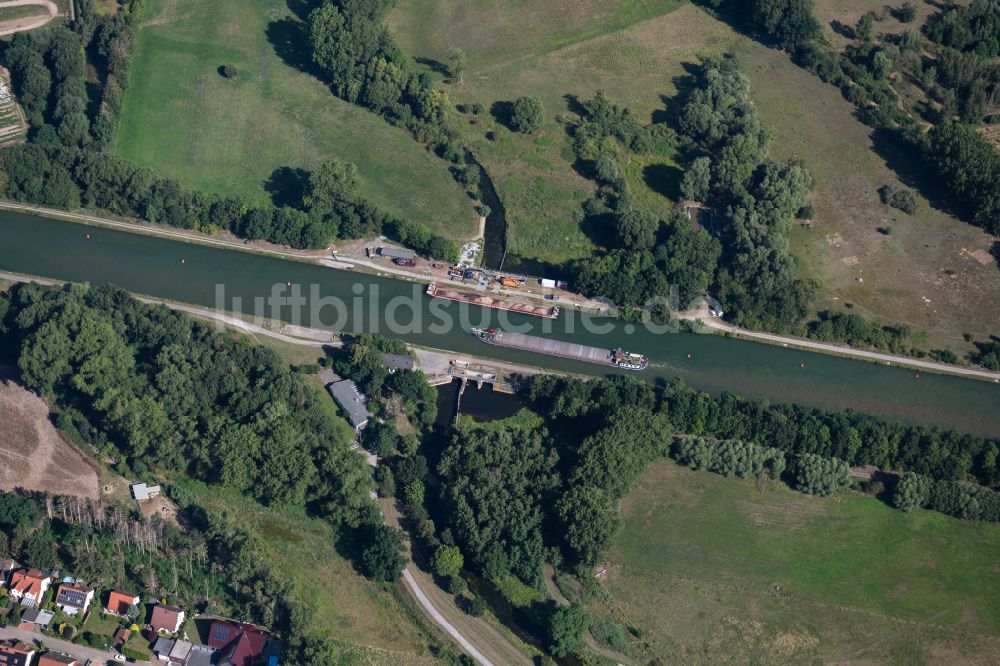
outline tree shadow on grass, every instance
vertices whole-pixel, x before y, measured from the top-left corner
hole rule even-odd
[[[312,10],[323,4],[317,0],[286,0],[286,5],[293,14],[302,21],[308,20],[307,19]]]
[[[300,208],[308,185],[310,174],[307,170],[286,166],[276,168],[262,185],[271,198],[272,202],[275,206],[287,206]]]
[[[414,60],[417,64],[424,66],[436,73],[446,77],[450,76],[450,70],[446,65],[435,59],[424,57],[415,57]]]
[[[490,112],[494,119],[500,124],[514,131],[511,125],[511,121],[513,110],[513,102],[509,101],[494,101],[490,108]]]
[[[680,185],[683,173],[677,166],[659,163],[645,165],[642,170],[643,182],[653,191],[673,201],[680,200]]]
[[[901,137],[898,131],[882,129],[871,132],[872,145],[874,152],[884,159],[887,167],[907,186],[916,189],[927,199],[931,206],[967,222],[971,220],[970,211],[956,204],[945,185],[924,166],[924,160],[918,148]]]
[[[320,78],[318,69],[313,62],[308,45],[307,24],[290,17],[285,18],[268,23],[266,30],[266,37],[278,56],[289,66]]]

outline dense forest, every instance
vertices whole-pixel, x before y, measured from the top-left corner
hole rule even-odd
[[[355,526],[378,521],[377,509],[367,496],[371,481],[362,458],[349,450],[341,431],[319,404],[321,396],[282,362],[276,353],[160,306],[143,304],[116,287],[79,285],[63,289],[17,284],[0,299],[0,335],[26,386],[49,398],[59,411],[58,425],[117,462],[118,470],[131,476],[183,474],[236,488],[265,503],[303,505],[333,522]]]
[[[457,244],[409,221],[389,215],[358,194],[355,166],[333,158],[305,178],[305,191],[301,199],[282,206],[257,204],[244,198],[189,190],[112,153],[117,125],[129,79],[129,65],[147,0],[129,0],[113,15],[95,12],[93,0],[79,1],[77,20],[14,35],[4,55],[19,100],[23,104],[30,128],[28,143],[8,147],[0,151],[2,194],[11,199],[67,209],[85,207],[162,224],[213,233],[224,229],[242,238],[275,242],[299,248],[324,248],[334,239],[387,235],[432,256],[444,259],[457,259]],[[99,74],[96,103],[88,93],[83,73],[88,62]]]

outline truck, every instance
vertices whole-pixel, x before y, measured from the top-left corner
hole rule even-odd
[[[400,257],[393,259],[395,264],[400,266],[411,267],[416,266],[416,258],[404,258]]]

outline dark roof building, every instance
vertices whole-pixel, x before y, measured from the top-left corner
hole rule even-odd
[[[398,370],[414,370],[415,366],[415,358],[412,356],[383,353],[383,357],[384,361],[390,373],[394,373]]]
[[[378,247],[377,253],[381,256],[393,259],[416,259],[416,252],[412,250],[403,248],[398,248],[386,246]]]
[[[155,632],[161,632],[173,634],[178,632],[184,620],[184,611],[175,607],[158,604],[154,607],[150,623],[151,629]]]
[[[343,380],[336,382],[332,382],[326,386],[327,390],[345,413],[357,432],[362,430],[370,420],[371,415],[367,409],[367,399],[359,390],[356,384],[350,380]]]
[[[14,640],[0,641],[0,665],[5,666],[29,666],[35,653],[35,648],[19,641]]]
[[[173,666],[211,666],[214,650],[180,639],[171,639],[159,637],[154,644],[153,651],[159,660]]]

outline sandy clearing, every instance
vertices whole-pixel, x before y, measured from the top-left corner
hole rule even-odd
[[[71,444],[64,440],[49,420],[49,410],[46,401],[11,380],[0,380],[0,490],[10,490],[17,488],[98,499],[99,494],[98,475],[92,463]]]

